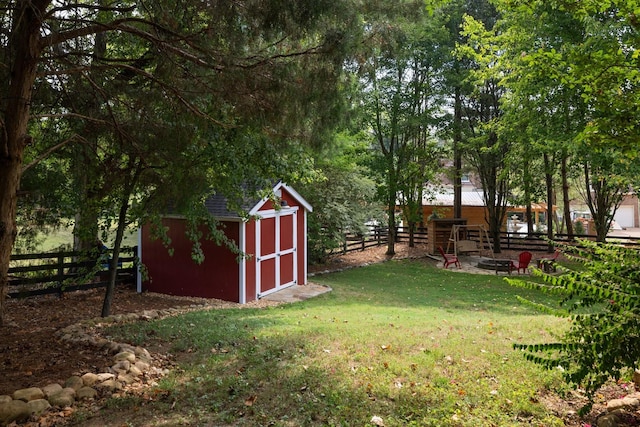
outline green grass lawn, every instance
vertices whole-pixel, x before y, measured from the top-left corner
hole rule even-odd
[[[21,251],[24,253],[56,252],[62,250],[70,250],[73,246],[73,226],[62,226],[54,230],[51,230],[45,234],[38,234],[35,241],[31,243],[36,247],[26,249],[22,248]],[[124,235],[122,245],[124,247],[132,247],[137,245],[137,230],[127,230]],[[113,241],[115,237],[115,229],[109,236],[105,243],[108,247],[113,247]]]
[[[332,292],[304,302],[265,309],[232,309],[197,312],[156,322],[130,324],[108,330],[111,337],[143,346],[162,346],[179,358],[181,365],[162,381],[153,400],[136,397],[113,399],[104,411],[104,420],[118,420],[119,425],[348,426],[368,426],[373,416],[381,417],[385,426],[559,426],[564,424],[539,403],[538,393],[565,391],[559,372],[546,371],[526,361],[512,347],[513,342],[546,342],[567,323],[535,312],[516,302],[516,294],[544,298],[509,286],[496,275],[476,275],[440,270],[425,260],[390,262],[313,278],[333,288]]]

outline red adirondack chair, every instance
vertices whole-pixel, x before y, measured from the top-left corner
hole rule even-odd
[[[446,254],[441,246],[439,246],[438,249],[444,259],[444,268],[447,269],[450,264],[454,264],[459,268],[461,268],[461,266],[457,256],[450,254]]]
[[[560,251],[556,249],[552,257],[546,258],[541,258],[537,260],[537,266],[538,268],[543,270],[548,273],[551,272],[555,272],[556,270],[556,266],[555,264],[557,259],[560,254]]]
[[[512,262],[512,268],[517,270],[518,274],[520,274],[520,270],[522,270],[524,274],[525,272],[526,274],[527,270],[532,258],[532,253],[527,251],[525,251],[521,253],[520,252],[517,263]]]

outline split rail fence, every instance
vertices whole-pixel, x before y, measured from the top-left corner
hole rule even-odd
[[[56,293],[61,295],[66,292],[104,287],[108,284],[108,264],[111,258],[109,252],[104,252],[98,259],[86,260],[87,256],[77,252],[59,252],[55,253],[25,254],[12,255],[9,271],[8,292],[9,297],[18,298]],[[118,263],[116,284],[135,284],[137,276],[137,265],[136,248],[122,248]]]
[[[387,244],[389,236],[388,228],[377,226],[369,228],[365,234],[347,233],[339,252],[344,254],[354,251],[362,251],[368,248]],[[544,233],[534,233],[530,236],[525,233],[512,233],[502,232],[500,240],[502,250],[509,250],[539,252],[549,252],[549,246]],[[606,240],[610,243],[618,243],[625,246],[640,248],[640,241],[635,237],[611,237]],[[414,233],[414,240],[416,244],[427,244],[427,228],[418,228]],[[409,242],[409,227],[398,227],[396,231],[396,242]],[[479,231],[469,230],[467,239],[480,243]],[[554,240],[558,242],[568,242],[568,234],[556,234]],[[589,235],[577,237],[595,240],[595,236]]]

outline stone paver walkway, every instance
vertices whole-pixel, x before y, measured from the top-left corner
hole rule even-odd
[[[301,301],[323,294],[332,290],[330,287],[313,283],[309,283],[306,285],[294,285],[279,291],[268,295],[262,298],[264,300],[287,303],[291,303]]]
[[[479,261],[491,258],[476,256],[458,256],[462,268],[458,268],[453,264],[449,266],[448,270],[456,272],[465,272],[475,274],[496,274],[495,270],[491,269],[490,270],[477,267]],[[437,267],[444,268],[444,264],[441,258],[437,257],[429,257],[438,261]],[[497,274],[500,275],[509,275],[508,272],[499,271]],[[513,271],[510,275],[518,275],[517,271]],[[529,266],[535,266],[534,261]]]

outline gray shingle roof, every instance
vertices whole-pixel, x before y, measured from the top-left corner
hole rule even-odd
[[[217,218],[241,218],[241,216],[236,212],[229,210],[228,205],[228,200],[223,194],[214,194],[205,199],[205,206],[208,212],[213,216]],[[256,204],[260,202],[259,198],[254,200],[248,200],[243,203],[241,207],[246,212],[250,211]]]

